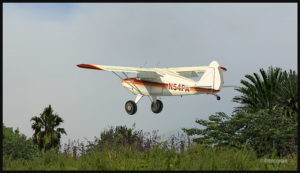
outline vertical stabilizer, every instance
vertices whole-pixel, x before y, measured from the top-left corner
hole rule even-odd
[[[220,90],[223,86],[224,80],[223,82],[223,77],[222,70],[227,70],[223,67],[220,67],[217,61],[213,61],[209,64],[208,68],[209,67],[204,73],[200,80],[197,82],[197,86],[200,87],[216,90]]]

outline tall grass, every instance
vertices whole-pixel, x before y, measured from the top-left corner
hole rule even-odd
[[[62,152],[58,152],[54,150],[50,150],[42,154],[41,157],[36,157],[30,160],[21,160],[23,159],[13,160],[8,157],[3,158],[3,169],[6,170],[297,170],[297,154],[284,158],[280,158],[285,162],[275,162],[280,159],[273,157],[257,158],[255,153],[252,149],[245,147],[241,149],[237,149],[229,147],[205,147],[195,143],[185,146],[183,150],[181,146],[170,146],[166,140],[165,142],[154,145],[148,150],[140,150],[138,145],[120,145],[105,143],[101,149],[95,149],[88,152],[80,151],[81,153],[74,153],[75,147],[69,147],[69,151]],[[267,163],[263,161],[269,159]],[[79,143],[78,149],[80,148],[80,144]]]

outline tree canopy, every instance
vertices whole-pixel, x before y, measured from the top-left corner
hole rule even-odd
[[[13,159],[17,159],[21,158],[24,159],[28,159],[32,158],[38,154],[38,149],[33,143],[32,139],[27,139],[25,135],[19,133],[19,129],[13,130],[14,129],[10,127],[6,127],[3,123],[2,127],[3,131],[2,142],[3,146],[3,156],[5,157],[9,157]]]
[[[189,135],[197,135],[197,137],[193,139],[193,141],[207,146],[230,146],[238,148],[242,148],[244,145],[253,147],[259,156],[273,153],[275,149],[279,155],[285,155],[296,151],[297,143],[298,140],[297,129],[298,124],[291,118],[282,115],[278,112],[270,112],[267,110],[260,110],[260,111],[253,113],[238,112],[233,115],[229,116],[222,112],[219,112],[214,115],[209,116],[209,120],[196,120],[196,123],[205,127],[204,129],[193,128],[189,129],[183,128],[183,131]]]

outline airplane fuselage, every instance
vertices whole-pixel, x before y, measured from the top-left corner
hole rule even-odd
[[[216,93],[220,91],[218,90],[209,89],[197,86],[195,81],[194,81],[190,79],[184,78],[168,75],[164,75],[158,79],[149,79],[131,78],[127,78],[122,81],[122,85],[131,92],[136,95],[139,94],[147,96],[149,95],[160,96],[172,96],[191,95],[209,93]]]

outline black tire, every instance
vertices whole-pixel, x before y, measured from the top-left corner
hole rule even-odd
[[[153,101],[151,105],[151,109],[153,113],[160,113],[161,112],[163,108],[163,104],[160,100],[156,100],[156,105]]]
[[[218,102],[221,98],[220,96],[217,96],[217,97]]]
[[[130,100],[126,102],[125,105],[125,109],[128,114],[131,115],[135,114],[137,110],[137,106],[135,102],[131,100]]]

